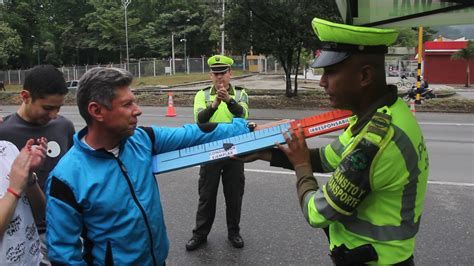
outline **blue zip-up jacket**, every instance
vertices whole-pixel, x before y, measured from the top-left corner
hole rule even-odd
[[[46,216],[47,230],[48,256],[53,263],[79,265],[163,265],[168,254],[169,242],[164,221],[158,184],[152,172],[152,154],[161,153],[248,133],[247,120],[235,118],[231,124],[220,124],[210,132],[204,132],[196,125],[186,125],[180,128],[165,128],[161,127],[137,128],[132,136],[122,141],[118,158],[103,149],[93,150],[80,140],[87,134],[87,127],[74,135],[74,145],[60,161],[49,176],[46,187],[47,199]]]

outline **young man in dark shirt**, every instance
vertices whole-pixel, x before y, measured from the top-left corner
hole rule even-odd
[[[60,159],[72,145],[72,139],[74,132],[74,127],[71,121],[58,114],[68,92],[63,74],[52,65],[39,65],[30,70],[25,79],[23,89],[20,93],[21,100],[22,102],[17,112],[4,117],[3,123],[0,123],[0,139],[8,141],[14,144],[19,150],[23,147],[27,140],[31,138],[36,139],[43,137],[48,139],[46,157],[44,162],[39,168],[35,170],[38,177],[38,182],[41,188],[44,189],[44,184],[50,172],[56,165]],[[42,243],[41,247],[44,258],[43,263],[48,264],[46,247],[44,243],[45,224],[42,222],[37,224],[40,237]]]

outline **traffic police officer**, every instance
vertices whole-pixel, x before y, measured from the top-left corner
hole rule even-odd
[[[215,217],[216,207],[216,200],[221,173],[226,206],[226,214],[228,234],[228,239],[235,248],[243,248],[244,242],[240,234],[240,229],[239,225],[240,221],[242,200],[244,189],[245,179],[243,162],[231,160],[227,160],[200,166],[199,189],[199,203],[196,218],[196,226],[193,231],[193,236],[186,245],[186,249],[190,251],[195,249],[207,241],[207,236],[211,229]],[[213,81],[213,85],[198,92],[195,97],[194,104],[194,112],[196,123],[216,122],[231,122],[234,117],[248,118],[248,97],[244,88],[233,86],[229,83],[231,76],[231,67],[233,63],[233,59],[222,55],[216,55],[209,58],[207,62],[210,68],[210,77]]]
[[[421,129],[404,101],[397,97],[396,87],[386,84],[384,57],[388,46],[396,40],[398,33],[394,30],[342,25],[316,18],[311,23],[322,44],[322,51],[312,67],[325,68],[320,83],[328,95],[332,107],[351,110],[354,115],[350,119],[350,125],[336,140],[322,148],[308,149],[301,126],[284,135],[288,145],[246,156],[242,160],[264,159],[270,161],[271,165],[294,169],[297,177],[297,193],[304,217],[311,226],[325,229],[329,242],[331,257],[335,265],[414,265],[413,258],[416,234],[419,228],[427,184],[428,170],[428,157]],[[321,186],[313,176],[313,172],[333,172],[326,184]]]

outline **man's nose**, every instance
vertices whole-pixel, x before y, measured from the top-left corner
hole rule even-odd
[[[136,116],[140,116],[142,113],[141,109],[138,105],[134,104],[136,105],[136,110],[135,108],[134,115]]]

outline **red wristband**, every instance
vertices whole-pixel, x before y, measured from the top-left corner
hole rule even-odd
[[[16,193],[13,189],[9,187],[8,189],[7,187],[7,191],[13,195],[18,199],[22,198],[21,197],[18,193]]]

